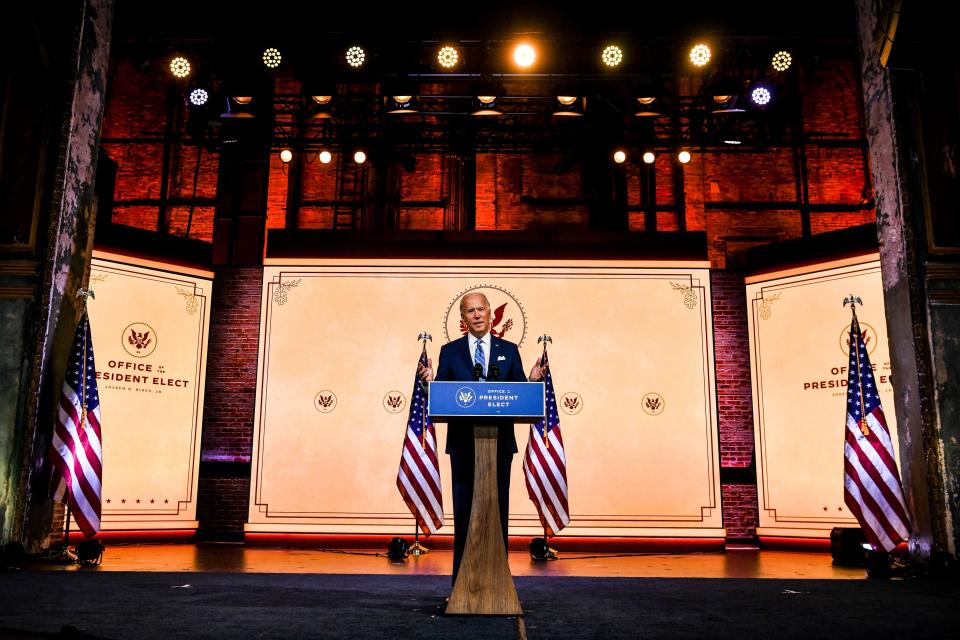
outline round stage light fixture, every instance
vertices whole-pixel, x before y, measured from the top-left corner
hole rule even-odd
[[[262,59],[265,66],[271,69],[275,69],[280,65],[282,58],[280,51],[275,48],[271,47],[266,49],[265,49],[262,55]]]
[[[353,68],[359,68],[365,63],[366,57],[365,51],[360,46],[352,46],[345,52],[345,59],[348,65]]]
[[[233,101],[240,105],[247,105],[251,103],[254,97],[251,96],[233,96]]]
[[[353,157],[355,162],[358,164],[362,164],[366,162],[367,157],[364,151],[360,150],[355,152]]]
[[[456,48],[451,46],[443,46],[438,50],[437,57],[438,63],[442,68],[450,69],[456,66],[459,61],[459,54]]]
[[[729,145],[737,146],[742,144],[742,140],[735,138],[729,138],[722,141],[726,144]]]
[[[649,164],[653,164],[655,160],[655,153],[648,151],[643,154],[642,158],[644,163]]]
[[[613,155],[613,159],[615,163],[620,164],[624,163],[626,160],[626,153],[622,150],[616,150]]]
[[[394,537],[389,544],[387,550],[387,556],[392,560],[403,560],[407,558],[409,551],[409,544],[402,538],[398,537]]]
[[[751,93],[751,98],[754,103],[760,106],[768,105],[772,98],[772,94],[770,90],[763,86],[756,86]]]
[[[524,43],[515,46],[513,57],[514,61],[520,68],[528,68],[532,66],[536,59],[536,53],[534,49],[531,45]]]
[[[329,164],[332,160],[332,155],[328,150],[324,150],[319,152],[318,157],[319,161],[323,164]]]
[[[689,56],[690,61],[694,66],[701,67],[705,66],[710,61],[712,54],[708,45],[701,43],[697,43],[691,50]]]
[[[315,95],[310,98],[318,105],[328,105],[332,100],[332,95]]]
[[[281,161],[285,164],[290,163],[293,158],[293,152],[289,149],[284,149],[280,151],[279,157]]]
[[[170,72],[177,78],[185,78],[191,73],[191,66],[189,61],[185,57],[177,56],[172,59],[170,63]]]
[[[571,106],[577,101],[578,97],[576,96],[557,96],[557,100],[561,105],[566,106]]]
[[[682,164],[688,164],[691,160],[691,155],[688,151],[684,150],[679,152],[677,157],[679,162]]]
[[[207,103],[209,96],[208,92],[202,88],[194,88],[189,95],[189,100],[192,105],[197,106],[202,106]]]
[[[623,53],[619,46],[613,45],[609,45],[602,51],[601,58],[603,64],[609,67],[615,67],[620,65],[623,60]]]
[[[771,63],[775,71],[782,72],[788,70],[792,63],[792,56],[787,50],[782,50],[777,52],[773,55]]]

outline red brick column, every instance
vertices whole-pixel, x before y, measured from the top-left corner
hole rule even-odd
[[[217,271],[214,282],[207,366],[198,501],[198,518],[200,522],[200,537],[210,539],[241,539],[248,508],[258,352],[262,267],[244,268],[223,268]]]
[[[714,269],[711,273],[720,449],[723,521],[730,541],[754,540],[758,521],[758,511],[754,446],[751,382],[745,287],[742,273]]]

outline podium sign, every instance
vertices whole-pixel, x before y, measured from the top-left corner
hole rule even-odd
[[[539,420],[545,416],[545,385],[541,382],[444,382],[430,382],[428,398],[428,415],[434,420],[468,417],[472,418],[499,417],[520,419]]]

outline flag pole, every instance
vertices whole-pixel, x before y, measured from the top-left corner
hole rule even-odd
[[[538,344],[543,343],[543,349],[541,359],[541,368],[547,357],[547,344],[548,342],[552,344],[552,337],[546,334],[544,334],[538,338]],[[547,415],[544,416],[544,425],[543,436],[546,450],[549,450],[550,446],[549,441],[549,424]]]
[[[856,304],[863,304],[860,298],[850,294],[844,301],[844,306],[850,303],[852,314],[852,326],[855,327],[856,341],[854,345],[854,349],[856,354],[857,379],[862,381],[861,361],[862,361],[859,344],[861,333],[858,320],[856,313]],[[858,395],[860,407],[860,417],[859,426],[861,431],[864,436],[869,436],[870,432],[866,418],[864,398],[862,385],[858,384]]]
[[[419,536],[420,527],[415,517],[415,541],[408,551],[408,555],[418,556],[428,554],[430,550],[419,542]],[[427,353],[426,346],[428,341],[432,341],[432,337],[427,331],[422,331],[418,336],[418,340],[422,342],[422,346],[421,359],[426,360]],[[426,447],[426,408],[425,403],[421,408],[421,446]],[[422,380],[418,378],[418,383],[423,386]]]

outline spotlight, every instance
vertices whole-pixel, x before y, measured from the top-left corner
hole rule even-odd
[[[406,559],[409,551],[409,546],[405,539],[394,537],[389,544],[387,550],[387,556],[392,560],[402,560]]]
[[[275,48],[271,47],[264,50],[262,57],[263,64],[270,69],[275,69],[280,65],[282,58],[280,51]]]
[[[538,538],[533,538],[528,548],[529,548],[531,559],[535,561],[545,561],[551,559],[557,559],[557,550],[550,548],[545,538],[540,537]]]
[[[609,67],[615,67],[621,64],[623,57],[623,52],[617,45],[609,45],[602,51],[601,58],[603,64]]]
[[[315,95],[310,97],[315,103],[322,106],[327,105],[332,101],[332,96],[328,95]]]
[[[516,46],[513,53],[514,62],[521,68],[528,68],[532,66],[536,59],[536,53],[534,49],[531,45],[524,43]]]
[[[437,56],[438,64],[445,69],[451,69],[457,65],[459,61],[459,54],[457,49],[452,46],[443,46],[438,51]]]
[[[206,104],[208,100],[209,96],[208,92],[202,88],[194,88],[189,95],[189,100],[191,104],[198,107]]]
[[[102,561],[102,557],[104,550],[104,546],[99,540],[93,539],[85,539],[77,544],[76,549],[77,561],[82,566],[93,566],[100,565]]]
[[[559,95],[555,97],[559,105],[554,110],[553,115],[558,116],[570,116],[577,117],[584,116],[586,99],[577,96]]]
[[[774,70],[781,72],[786,71],[792,65],[792,56],[787,50],[782,50],[777,52],[773,55],[771,63]]]
[[[353,157],[356,164],[362,164],[366,162],[367,157],[364,151],[359,150],[354,153]]]
[[[497,105],[498,97],[491,95],[480,95],[475,98],[475,103],[471,115],[478,116],[498,116],[504,114]]]
[[[648,151],[643,154],[642,158],[644,163],[649,164],[653,164],[655,160],[655,155],[652,151]]]
[[[329,164],[332,160],[332,155],[328,150],[324,150],[319,152],[318,157],[319,161],[323,164]]]
[[[708,45],[700,43],[693,46],[688,57],[694,66],[701,67],[705,66],[711,60],[711,51]]]
[[[293,152],[289,149],[282,149],[279,155],[281,161],[285,164],[290,163],[293,158]]]
[[[770,90],[763,86],[756,86],[751,93],[751,99],[756,105],[763,106],[768,104],[772,98],[772,94]]]
[[[635,97],[638,104],[633,116],[642,117],[660,117],[664,115],[658,104],[658,98],[656,94],[648,90],[645,90]]]
[[[170,72],[177,78],[185,78],[191,73],[191,66],[189,62],[185,57],[177,56],[172,59],[170,63]]]
[[[691,158],[691,154],[688,151],[684,150],[679,152],[677,157],[678,161],[682,164],[686,164],[690,162]]]
[[[365,63],[366,55],[363,49],[358,46],[352,46],[345,52],[345,59],[348,65],[353,68],[359,68]]]
[[[251,118],[255,117],[251,110],[251,106],[253,101],[253,97],[248,95],[232,96],[226,99],[227,106],[227,110],[221,114],[220,118]]]
[[[728,138],[723,140],[724,144],[736,146],[742,144],[741,140],[737,138],[730,137]]]
[[[395,95],[393,96],[384,96],[384,102],[385,112],[389,114],[406,114],[417,113],[417,109],[415,103],[415,96],[411,95]]]
[[[626,153],[622,150],[616,150],[613,155],[613,159],[615,163],[620,164],[624,163],[626,160]]]

